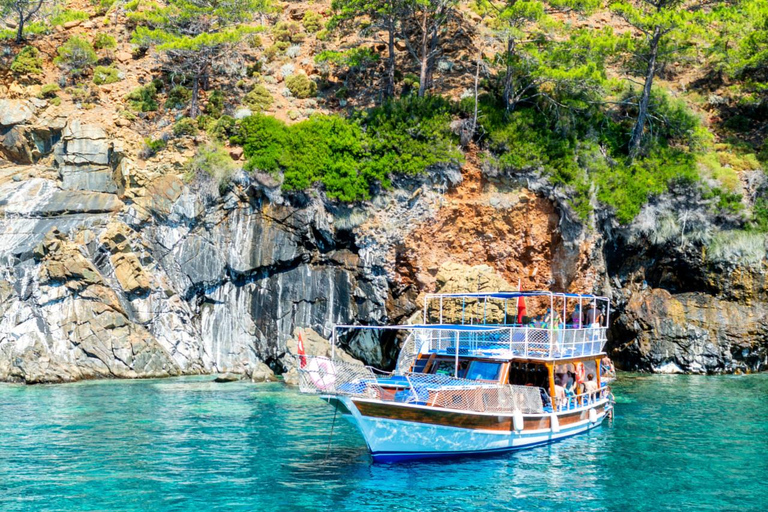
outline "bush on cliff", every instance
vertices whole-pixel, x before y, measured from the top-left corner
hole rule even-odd
[[[71,36],[58,50],[58,56],[53,61],[73,77],[78,77],[84,74],[97,62],[98,58],[94,49],[90,42],[77,36]]]
[[[232,176],[237,169],[237,165],[222,146],[215,144],[211,144],[200,148],[195,156],[186,164],[187,172],[185,175],[185,181],[189,182],[196,181],[200,183],[202,189],[205,189],[207,184],[212,181],[219,193],[223,192],[228,184]],[[207,195],[213,195],[207,190],[201,190]]]
[[[369,199],[375,186],[390,187],[390,175],[397,174],[417,175],[434,165],[456,163],[461,158],[450,131],[450,103],[442,98],[413,98],[387,103],[353,119],[332,115],[316,115],[307,120],[289,126],[273,117],[258,114],[242,119],[232,142],[243,145],[245,156],[249,159],[245,169],[272,172],[282,172],[284,177],[283,188],[288,191],[304,190],[316,183],[321,183],[329,197],[348,202]]]
[[[10,67],[11,71],[17,75],[22,76],[28,76],[39,75],[43,73],[42,65],[42,61],[39,50],[32,46],[25,46],[15,57]]]

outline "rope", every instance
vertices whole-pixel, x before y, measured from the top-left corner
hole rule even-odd
[[[329,455],[334,431],[336,417],[337,415],[338,407],[334,406],[334,414],[331,427],[327,449],[325,457],[325,460],[327,460]]]

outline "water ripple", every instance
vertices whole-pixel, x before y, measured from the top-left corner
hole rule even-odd
[[[0,386],[0,509],[4,512],[31,511],[311,511],[325,509],[340,511],[553,510],[563,511],[724,510],[762,510],[768,500],[764,476],[768,473],[768,375],[743,377],[645,376],[626,374],[616,383],[617,408],[614,422],[584,436],[514,454],[480,458],[373,466],[358,432],[337,417],[330,451],[328,445],[333,415],[326,404],[312,397],[300,396],[281,385],[213,384],[208,377],[128,382],[93,382],[62,386]]]

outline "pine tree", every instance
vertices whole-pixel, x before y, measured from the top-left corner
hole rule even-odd
[[[418,96],[422,98],[431,87],[434,68],[442,49],[442,38],[446,25],[452,20],[459,19],[456,10],[459,0],[408,0],[403,3],[402,11],[404,40],[410,54],[416,61],[419,67],[419,83]]]
[[[619,15],[642,34],[642,44],[636,45],[634,54],[642,63],[644,82],[637,105],[638,111],[631,133],[628,149],[629,156],[633,159],[639,154],[649,114],[649,109],[654,79],[665,63],[679,55],[679,46],[670,44],[670,39],[674,37],[684,44],[693,32],[696,22],[702,19],[696,16],[706,4],[680,0],[628,0],[612,4],[613,11]]]
[[[23,34],[26,23],[33,19],[38,13],[47,0],[0,0],[0,17],[4,16],[8,14],[12,14],[16,16],[17,24],[16,37],[15,39],[16,43],[22,43],[24,40]]]
[[[241,41],[253,29],[243,26],[257,6],[246,0],[170,0],[167,7],[160,7],[139,15],[136,20],[143,24],[134,31],[132,42],[142,46],[156,45],[156,49],[164,55],[166,69],[175,74],[190,76],[192,82],[189,116],[196,117],[199,113],[199,91],[201,86],[206,86],[214,63],[223,56],[227,50]]]
[[[395,40],[401,32],[401,15],[404,4],[403,0],[334,0],[331,5],[334,13],[328,28],[337,29],[342,27],[365,26],[365,32],[375,33],[379,31],[386,32],[386,43],[388,52],[386,85],[384,93],[385,97],[390,97],[394,95],[395,89],[396,60],[395,51]],[[351,26],[347,24],[353,22]],[[363,26],[362,21],[366,22]]]

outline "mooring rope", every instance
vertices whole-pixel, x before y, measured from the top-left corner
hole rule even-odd
[[[334,406],[334,414],[332,422],[331,429],[329,437],[325,459],[326,461],[328,457],[330,452],[330,451],[335,424],[336,417],[337,415],[338,407]]]

